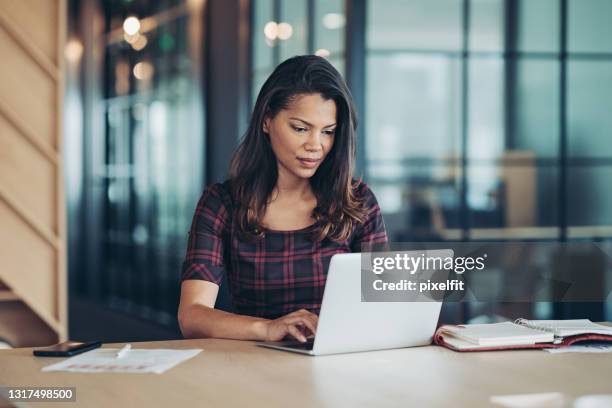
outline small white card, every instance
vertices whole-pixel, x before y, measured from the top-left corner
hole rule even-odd
[[[511,395],[503,395],[491,396],[489,400],[492,404],[508,408],[563,408],[565,401],[563,394],[556,392],[549,392],[547,393],[517,394]]]
[[[110,372],[119,373],[152,373],[161,374],[174,366],[195,356],[203,350],[201,349],[174,350],[168,349],[131,349],[124,357],[116,358],[117,353],[119,349],[109,348],[99,348],[67,359],[57,363],[42,368],[42,372],[57,371],[92,373]]]

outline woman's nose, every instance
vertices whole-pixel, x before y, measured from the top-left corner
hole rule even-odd
[[[321,145],[321,133],[317,131],[313,131],[309,136],[309,137],[305,146],[307,150],[312,151],[316,151],[321,150],[322,146]]]

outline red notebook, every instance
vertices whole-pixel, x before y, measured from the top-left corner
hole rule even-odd
[[[500,350],[556,348],[568,346],[575,343],[587,341],[607,341],[612,342],[612,327],[596,324],[587,319],[569,320],[534,320],[518,319],[514,322],[508,322],[489,324],[451,325],[441,326],[434,335],[434,343],[441,346],[457,351],[485,351]]]

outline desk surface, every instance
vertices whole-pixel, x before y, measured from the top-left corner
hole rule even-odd
[[[435,346],[339,355],[313,357],[256,347],[252,342],[207,339],[133,343],[133,348],[171,348],[176,349],[203,348],[204,352],[161,375],[153,374],[99,374],[40,372],[41,368],[59,360],[51,358],[34,358],[30,348],[0,350],[0,384],[8,386],[76,386],[77,402],[68,406],[159,407],[206,406],[291,407],[340,406],[442,406],[490,406],[489,396],[524,393],[561,392],[570,400],[585,394],[612,393],[612,354],[552,354],[539,350],[468,353],[459,353]],[[58,407],[57,403],[33,403],[35,407],[50,406]],[[122,344],[109,344],[104,347],[118,347]]]

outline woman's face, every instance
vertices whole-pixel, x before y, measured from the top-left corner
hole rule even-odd
[[[305,94],[296,96],[290,104],[273,118],[266,118],[263,127],[264,132],[269,134],[272,149],[277,159],[279,169],[279,177],[291,176],[303,179],[308,179],[312,177],[333,146],[336,126],[336,105],[334,100],[326,100],[319,94]]]

